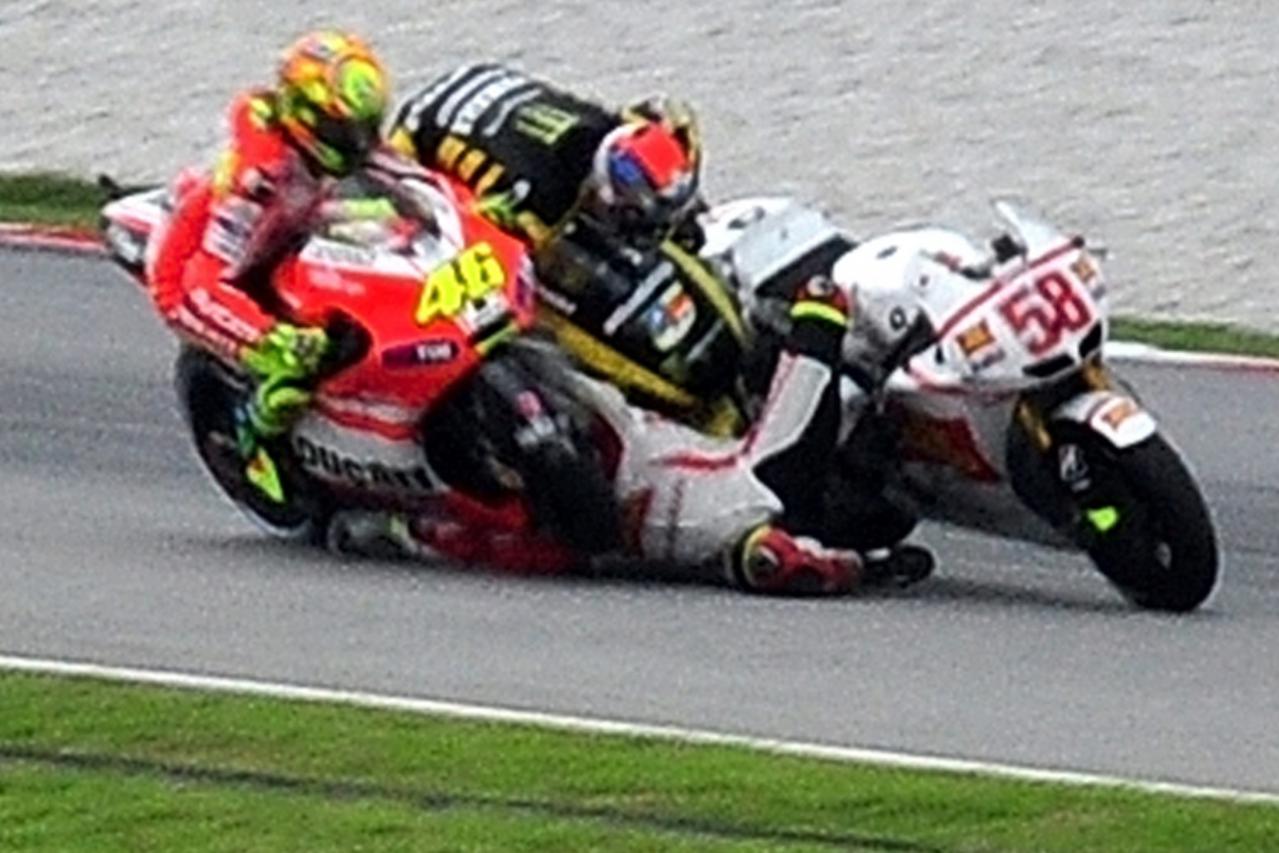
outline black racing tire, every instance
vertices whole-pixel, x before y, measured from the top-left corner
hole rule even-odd
[[[568,440],[547,442],[523,455],[520,464],[521,472],[528,485],[528,496],[539,524],[550,530],[573,549],[584,554],[599,555],[616,552],[622,545],[620,518],[611,484],[606,479],[593,451],[578,448]]]
[[[206,471],[224,495],[257,526],[276,538],[313,543],[319,542],[326,526],[322,504],[305,497],[307,486],[293,469],[287,447],[267,448],[277,462],[288,499],[282,504],[272,503],[247,481],[243,473],[244,463],[237,450],[234,411],[246,392],[245,381],[211,355],[185,346],[179,354],[175,366],[175,386],[181,407],[189,427],[197,455]]]
[[[600,448],[595,446],[589,411],[577,402],[560,372],[569,369],[561,357],[549,358],[510,344],[489,357],[467,388],[427,423],[424,448],[432,468],[454,486],[473,494],[499,494],[504,487],[479,473],[491,467],[488,456],[517,474],[536,527],[582,555],[599,555],[616,552],[622,545],[621,514]]]
[[[1145,609],[1178,613],[1192,612],[1211,595],[1219,579],[1219,553],[1212,519],[1197,484],[1178,452],[1158,433],[1133,447],[1117,450],[1108,446],[1087,448],[1092,466],[1102,465],[1114,485],[1111,496],[1120,507],[1119,523],[1107,531],[1097,533],[1087,549],[1095,565],[1130,602]],[[1095,445],[1101,445],[1101,439],[1090,436]]]

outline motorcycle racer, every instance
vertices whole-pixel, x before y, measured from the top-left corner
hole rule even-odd
[[[689,106],[675,99],[657,95],[615,112],[511,68],[490,62],[461,66],[410,97],[399,107],[387,137],[392,146],[427,166],[450,174],[471,186],[484,201],[484,211],[505,228],[525,238],[537,250],[556,238],[575,214],[588,209],[627,237],[660,233],[684,221],[696,198],[700,165],[700,142],[696,119]]]
[[[833,452],[839,428],[838,378],[834,369],[848,318],[848,302],[820,276],[800,289],[790,311],[792,324],[762,413],[748,433],[739,439],[716,439],[629,404],[613,386],[576,374],[570,392],[601,418],[607,445],[615,445],[614,491],[623,510],[627,544],[625,556],[666,562],[690,568],[719,564],[732,585],[754,592],[788,594],[843,594],[855,588],[862,578],[863,564],[857,552],[830,550],[809,536],[821,526],[823,507],[820,489],[811,488],[811,472],[820,468]],[[521,570],[567,568],[576,556],[532,538],[512,541],[475,533],[447,518],[410,518],[396,513],[352,512],[333,518],[327,539],[337,551],[383,556],[399,553],[486,562]]]
[[[759,416],[741,439],[713,439],[672,421],[648,419],[633,441],[635,460],[623,466],[622,499],[642,503],[645,515],[638,539],[643,556],[691,563],[723,554],[730,579],[742,588],[762,592],[833,594],[851,591],[862,579],[863,562],[855,552],[828,550],[812,537],[822,526],[824,509],[822,490],[812,488],[812,471],[820,470],[833,453],[838,437],[840,415],[837,364],[850,309],[847,300],[824,277],[815,277],[800,288],[790,309],[792,323]]]
[[[450,172],[489,198],[484,209],[493,220],[525,238],[534,249],[542,299],[541,320],[581,364],[623,390],[640,405],[720,436],[742,428],[742,406],[722,404],[734,398],[743,355],[750,352],[750,330],[718,276],[687,249],[702,244],[695,185],[701,158],[696,121],[688,107],[670,99],[652,99],[620,115],[501,65],[466,65],[437,80],[401,104],[389,135],[392,146],[426,164]],[[609,138],[639,114],[639,127],[672,128],[677,147],[664,144],[659,134],[640,136],[641,144],[624,156],[609,149]],[[665,182],[672,187],[670,201],[642,201]],[[822,251],[823,273],[847,243]],[[690,431],[678,440],[696,444],[701,437]],[[676,168],[682,146],[689,169]],[[684,172],[691,176],[686,200],[682,191]],[[771,357],[761,375],[773,376]]]
[[[249,403],[242,412],[241,451],[248,458],[258,458],[260,441],[282,434],[310,402],[312,385],[329,343],[324,329],[296,326],[279,320],[269,285],[270,273],[314,223],[335,179],[356,170],[376,144],[388,96],[386,75],[378,58],[359,37],[335,31],[318,31],[302,36],[282,53],[275,87],[250,90],[235,96],[229,111],[229,138],[212,171],[186,170],[171,184],[172,212],[149,244],[146,270],[150,294],[163,319],[185,339],[243,368],[257,382]]]
[[[655,96],[614,111],[502,65],[484,63],[464,66],[430,84],[401,105],[387,137],[394,148],[471,186],[481,198],[481,211],[500,226],[525,240],[532,247],[542,298],[541,321],[580,362],[623,388],[643,405],[695,422],[719,424],[727,432],[741,421],[720,398],[728,391],[721,382],[745,345],[746,330],[725,287],[695,254],[702,238],[695,214],[702,206],[697,194],[701,157],[697,120],[690,107],[674,97]]]

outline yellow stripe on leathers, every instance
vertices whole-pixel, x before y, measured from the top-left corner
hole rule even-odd
[[[554,237],[554,231],[544,223],[542,219],[531,211],[521,211],[516,216],[516,225],[519,232],[524,235],[535,248],[543,247]]]
[[[487,159],[487,155],[483,151],[473,148],[464,155],[456,166],[456,170],[458,175],[464,182],[471,183],[475,174]]]
[[[792,318],[814,318],[823,320],[840,327],[846,326],[849,317],[843,312],[829,305],[817,302],[798,302],[792,308],[790,313]]]
[[[557,312],[545,306],[538,308],[538,320],[554,333],[561,345],[579,360],[597,370],[623,389],[633,389],[682,408],[693,409],[700,403],[696,397],[598,340]]]
[[[475,194],[480,197],[484,197],[503,175],[505,170],[500,164],[492,164],[486,170],[479,180],[475,185]]]
[[[464,154],[468,147],[464,141],[453,135],[447,135],[440,143],[436,152],[436,162],[447,170],[452,170],[460,157]]]
[[[722,396],[710,404],[709,409],[705,415],[696,426],[701,432],[714,437],[728,437],[740,435],[746,426],[745,416],[737,404],[729,396]]]
[[[418,160],[418,155],[417,148],[411,133],[406,129],[402,127],[395,129],[388,141],[389,146],[406,157],[412,160]]]
[[[590,366],[624,391],[637,391],[687,411],[690,425],[708,435],[724,437],[738,434],[745,425],[745,417],[731,398],[724,396],[704,405],[699,398],[598,340],[553,309],[543,305],[538,308],[539,323],[552,332],[561,346],[578,360]]]
[[[680,267],[686,277],[714,307],[718,315],[723,319],[738,342],[745,344],[747,337],[747,333],[736,305],[726,291],[722,282],[701,262],[673,241],[667,240],[662,243],[662,253]]]

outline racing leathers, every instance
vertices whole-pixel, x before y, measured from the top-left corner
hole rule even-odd
[[[576,210],[596,152],[605,137],[625,120],[620,115],[507,67],[489,62],[459,67],[406,100],[398,110],[388,138],[392,146],[429,167],[441,170],[467,183],[486,204],[486,212],[501,225],[529,241],[535,249],[544,245]]]
[[[838,438],[840,415],[837,363],[848,316],[847,302],[825,279],[815,279],[800,291],[790,313],[793,321],[760,413],[744,437],[733,439],[713,438],[669,419],[656,418],[620,404],[620,394],[611,387],[597,385],[597,408],[623,438],[624,450],[616,486],[619,500],[635,514],[636,553],[647,559],[668,560],[685,565],[703,563],[723,554],[733,582],[756,591],[836,593],[850,590],[860,579],[861,563],[856,553],[829,551],[812,539],[793,537],[815,535],[823,525],[825,504],[818,473],[833,455]],[[611,406],[602,402],[609,394],[616,398]]]
[[[838,377],[834,368],[848,315],[839,293],[805,288],[794,303],[792,326],[761,413],[748,434],[738,439],[717,439],[631,404],[612,386],[573,372],[566,379],[571,393],[601,420],[604,446],[615,448],[614,493],[622,509],[626,556],[700,571],[708,565],[723,569],[733,584],[755,592],[840,594],[858,585],[862,563],[857,553],[831,551],[803,535],[815,533],[822,525],[822,489],[813,487],[814,477],[833,453],[839,427]],[[409,519],[373,513],[349,513],[335,519],[328,540],[342,551],[383,555],[390,549],[524,570],[562,568],[573,563],[574,556],[536,539],[516,540],[460,526],[455,519],[434,517]]]
[[[236,97],[229,111],[229,138],[212,171],[186,170],[171,184],[171,212],[148,245],[147,278],[152,300],[165,321],[185,340],[249,371],[258,382],[246,411],[250,436],[263,437],[280,433],[310,398],[309,384],[327,344],[323,329],[298,328],[279,319],[269,278],[273,269],[311,225],[328,191],[330,180],[316,175],[284,136],[277,123],[273,93],[254,90]]]
[[[432,83],[400,105],[389,136],[391,145],[428,166],[447,172],[475,189],[488,218],[531,244],[538,275],[541,319],[579,362],[625,390],[631,400],[714,432],[727,433],[741,427],[739,413],[730,400],[736,367],[748,335],[731,294],[695,253],[701,235],[691,208],[664,228],[627,229],[588,203],[592,193],[586,191],[596,155],[606,137],[624,123],[668,119],[658,98],[615,112],[505,66],[489,63],[464,66]],[[678,138],[687,140],[691,161],[698,161],[695,120],[682,106],[670,120]]]

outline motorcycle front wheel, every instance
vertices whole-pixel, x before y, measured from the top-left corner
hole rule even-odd
[[[1093,435],[1079,438],[1096,484],[1082,504],[1083,543],[1095,565],[1127,599],[1141,608],[1181,613],[1197,609],[1213,592],[1219,577],[1219,555],[1213,523],[1201,492],[1180,454],[1159,434],[1129,448],[1115,449]]]
[[[237,449],[234,413],[246,390],[244,382],[216,358],[187,346],[179,353],[175,366],[175,389],[201,463],[224,495],[256,525],[277,538],[296,541],[317,542],[324,529],[322,508],[306,499],[299,475],[292,470],[287,450],[278,447],[272,455],[282,467],[280,473],[288,498],[282,503],[274,502],[247,481],[245,463]]]

